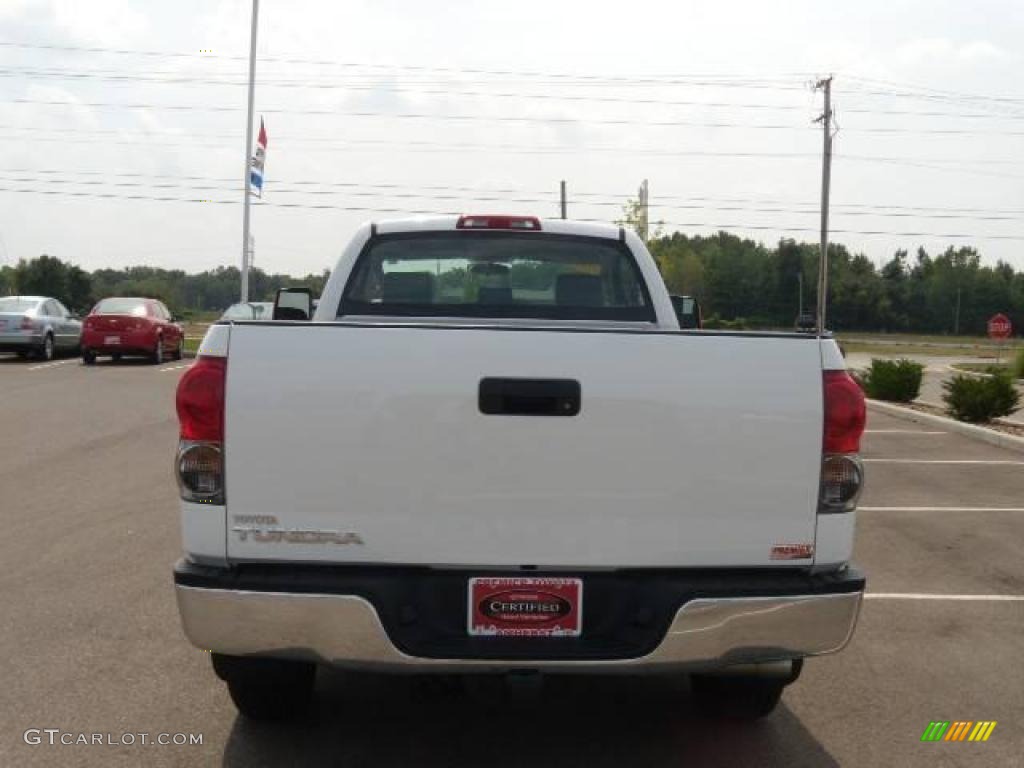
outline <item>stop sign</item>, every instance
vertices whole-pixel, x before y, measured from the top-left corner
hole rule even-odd
[[[1000,313],[995,315],[988,320],[987,327],[989,337],[995,339],[1004,339],[1009,338],[1012,332],[1012,326],[1010,320],[1006,315]]]

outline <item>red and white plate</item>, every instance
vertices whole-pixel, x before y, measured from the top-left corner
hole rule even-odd
[[[583,588],[582,579],[558,577],[473,577],[468,582],[468,633],[473,636],[575,637],[581,635]]]
[[[107,346],[119,345],[121,342],[120,336],[106,336],[103,343]]]

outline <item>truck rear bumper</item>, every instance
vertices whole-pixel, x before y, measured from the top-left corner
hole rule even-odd
[[[849,641],[856,623],[864,587],[864,576],[854,569],[822,576],[788,574],[775,583],[748,572],[750,589],[732,589],[733,594],[699,595],[713,590],[699,585],[721,583],[721,577],[676,573],[694,596],[679,601],[664,623],[657,622],[631,646],[590,644],[586,639],[446,638],[447,645],[434,633],[411,625],[437,623],[406,605],[399,606],[396,622],[391,622],[392,605],[378,593],[369,595],[362,588],[367,580],[395,578],[393,572],[375,576],[369,568],[357,576],[343,576],[338,585],[351,579],[352,593],[307,590],[313,585],[289,579],[258,586],[267,574],[241,576],[227,569],[212,569],[182,562],[175,569],[177,600],[186,636],[198,648],[231,655],[253,655],[313,661],[346,667],[415,672],[477,672],[532,669],[566,672],[633,672],[683,670],[703,670],[800,658],[839,651]],[[794,581],[789,594],[756,594],[778,588],[788,580]],[[636,628],[623,625],[621,635],[636,634]]]

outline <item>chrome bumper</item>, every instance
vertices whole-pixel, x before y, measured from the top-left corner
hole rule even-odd
[[[372,604],[359,596],[240,591],[176,585],[177,600],[186,636],[198,648],[233,655],[256,655],[314,661],[345,667],[407,671],[478,671],[520,669],[544,669],[554,671],[638,672],[680,669],[714,669],[737,664],[761,663],[830,653],[842,649],[852,636],[862,598],[861,592],[792,596],[695,599],[681,606],[662,642],[649,654],[634,658],[610,660],[547,660],[435,659],[406,655],[392,643]]]

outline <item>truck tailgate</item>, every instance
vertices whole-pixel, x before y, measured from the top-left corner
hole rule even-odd
[[[769,337],[676,333],[337,324],[242,325],[231,327],[225,416],[228,550],[229,559],[489,566],[716,566],[806,565],[810,561],[772,562],[773,546],[814,543],[822,437],[822,383],[819,344],[813,337]],[[575,416],[482,414],[478,396],[482,378],[579,381],[581,407]]]

